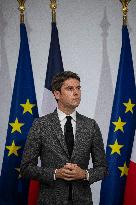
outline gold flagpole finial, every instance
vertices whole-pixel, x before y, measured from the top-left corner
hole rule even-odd
[[[123,20],[123,25],[127,25],[127,19],[128,9],[128,5],[131,0],[120,0],[120,1],[122,4]]]
[[[56,22],[56,14],[57,4],[56,0],[50,0],[51,4],[50,2],[50,7],[52,11],[52,22]]]
[[[25,0],[17,0],[19,4],[19,8],[18,9],[20,12],[20,23],[24,23],[24,18],[25,4]]]

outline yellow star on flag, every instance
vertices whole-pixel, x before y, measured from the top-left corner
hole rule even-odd
[[[123,132],[124,132],[123,127],[126,123],[126,122],[121,121],[121,118],[119,116],[118,121],[112,122],[115,126],[114,132],[118,131],[119,130]]]
[[[129,169],[126,164],[126,162],[125,162],[123,167],[118,167],[121,172],[121,177],[125,175],[127,176],[128,175],[128,171]]]
[[[120,149],[125,145],[119,145],[117,139],[116,139],[115,143],[112,145],[108,145],[112,150],[111,155],[115,153],[118,153],[120,156]]]
[[[35,105],[36,107],[36,104],[31,104],[29,100],[28,98],[25,104],[20,104],[24,109],[23,114],[26,114],[24,113],[29,112],[30,114],[34,114],[32,113],[32,109]]]
[[[22,178],[21,177],[20,170],[20,168],[15,168],[15,169],[19,174],[18,179]]]
[[[6,146],[6,149],[10,150],[9,151],[8,156],[12,155],[13,154],[17,156],[18,156],[18,155],[17,151],[22,148],[20,147],[22,146],[16,146],[14,140],[13,140],[11,145],[10,146]]]
[[[129,112],[129,110],[132,114],[133,112],[133,108],[136,104],[133,104],[130,98],[129,101],[127,103],[123,103],[126,108],[125,113]]]
[[[12,129],[11,133],[14,133],[16,131],[20,133],[21,133],[21,129],[20,128],[25,124],[23,123],[19,123],[18,118],[16,118],[15,122],[11,123],[8,123],[11,125]]]

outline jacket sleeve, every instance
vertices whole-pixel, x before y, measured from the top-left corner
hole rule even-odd
[[[49,183],[53,182],[53,180],[54,168],[43,168],[39,166],[38,165],[38,159],[40,156],[41,148],[42,144],[41,127],[39,122],[37,121],[39,120],[35,120],[33,123],[32,127],[30,129],[25,146],[23,154],[20,168],[20,172],[22,177],[26,177],[31,179],[35,179],[40,181],[44,183]]]
[[[90,184],[91,184],[104,178],[108,173],[106,158],[105,154],[103,141],[102,138],[101,132],[95,120],[93,120],[94,125],[93,126],[92,137],[93,139],[91,149],[91,153],[93,168],[88,169],[89,175],[89,180]]]

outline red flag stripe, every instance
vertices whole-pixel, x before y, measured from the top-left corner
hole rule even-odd
[[[136,205],[136,163],[132,161],[131,161],[129,166],[129,170],[127,180],[125,194],[124,201],[124,205]]]
[[[39,189],[40,185],[39,181],[33,180],[31,180],[30,185],[29,191],[28,202],[29,205],[36,205],[38,203]]]

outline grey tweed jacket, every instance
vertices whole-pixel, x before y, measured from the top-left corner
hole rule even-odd
[[[39,205],[67,205],[68,203],[69,185],[67,181],[59,179],[54,180],[54,170],[62,167],[68,162],[77,163],[81,168],[89,171],[89,181],[83,180],[72,181],[72,189],[73,205],[93,205],[91,192],[90,185],[95,182],[102,179],[107,173],[107,167],[103,143],[100,130],[95,120],[86,117],[82,115],[77,112],[76,115],[77,122],[76,123],[76,131],[75,138],[74,147],[71,159],[70,160],[64,136],[61,127],[57,112],[57,109],[54,112],[43,117],[36,119],[33,124],[30,130],[25,147],[21,164],[21,175],[28,178],[35,179],[40,181]],[[93,168],[88,169],[88,166],[90,158],[90,153],[92,160],[93,164]],[[41,167],[37,166],[39,155],[41,159]]]

